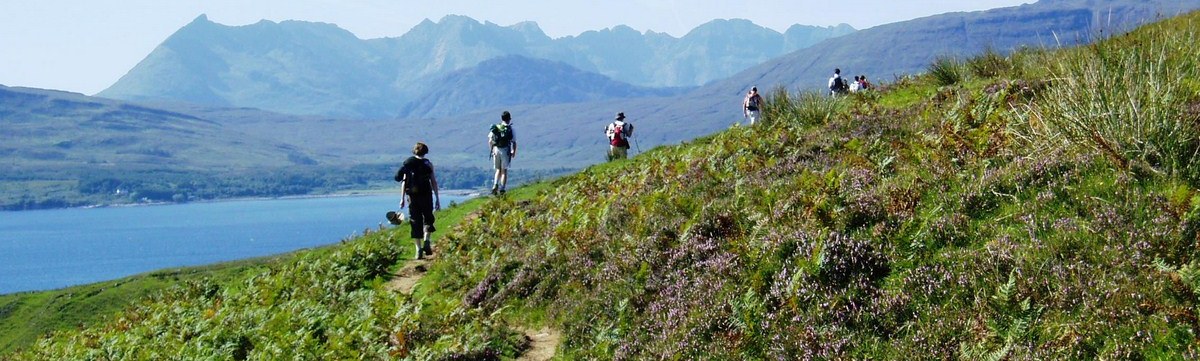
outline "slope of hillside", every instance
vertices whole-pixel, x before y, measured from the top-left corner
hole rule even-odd
[[[314,162],[294,147],[224,131],[219,124],[184,113],[70,93],[0,86],[0,125],[4,133],[15,137],[0,146],[0,151],[25,168],[67,168],[87,164],[127,165],[147,167],[162,164],[165,159],[173,159],[181,168],[217,170],[254,165],[280,166]]]
[[[426,83],[424,94],[418,96],[411,102],[399,109],[400,118],[436,118],[500,107],[533,104],[539,105],[583,102],[627,98],[663,97],[682,93],[689,89],[659,88],[647,88],[616,81],[595,73],[585,72],[564,63],[515,55],[492,58],[473,67],[456,71]]]
[[[1200,8],[1200,0],[1041,0],[1034,3],[979,12],[949,13],[874,27],[826,41],[745,70],[725,80],[700,89],[699,93],[714,96],[732,89],[781,84],[790,89],[825,89],[834,68],[841,68],[845,75],[865,75],[874,80],[891,80],[896,77],[920,71],[939,57],[970,56],[990,48],[1002,53],[1007,53],[1023,47],[1053,47],[1091,42],[1100,37],[1121,33],[1141,24]]]
[[[230,129],[210,120],[175,111],[71,93],[0,86],[0,131],[6,138],[0,145],[6,168],[0,179],[0,210],[88,205],[113,202],[134,201],[144,197],[156,200],[170,200],[175,192],[164,194],[150,191],[152,183],[174,182],[180,173],[193,173],[211,176],[254,167],[273,168],[316,164],[320,161],[338,158],[312,156],[304,150],[282,142],[254,137]],[[223,185],[210,183],[213,188]]]
[[[252,107],[293,114],[326,114],[361,117],[393,112],[398,105],[392,89],[388,85],[397,66],[377,42],[363,41],[346,31],[329,24],[288,21],[277,23],[265,21],[241,27],[227,27],[212,22],[202,15],[167,39],[117,82],[97,95],[103,97],[132,101],[181,101],[210,106]]]
[[[1157,24],[1100,44],[1060,51],[1022,51],[1006,57],[991,53],[963,63],[940,63],[927,74],[884,86],[880,91],[833,99],[810,93],[772,95],[762,125],[735,129],[681,145],[654,149],[631,160],[604,164],[542,186],[478,202],[478,210],[437,237],[437,258],[412,295],[385,290],[386,268],[405,253],[396,246],[406,235],[403,227],[354,240],[323,256],[311,255],[235,283],[192,282],[130,309],[107,323],[57,334],[12,359],[75,359],[97,354],[115,358],[329,358],[497,359],[514,357],[530,343],[516,330],[549,326],[564,331],[559,356],[568,359],[911,359],[914,354],[933,359],[1188,359],[1200,357],[1195,332],[1200,307],[1197,238],[1200,219],[1200,126],[1200,82],[1144,83],[1163,72],[1196,79],[1200,12]]]

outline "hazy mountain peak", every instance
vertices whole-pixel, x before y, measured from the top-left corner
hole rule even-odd
[[[528,38],[549,38],[535,21],[522,21],[507,27],[508,28],[523,34]]]
[[[749,20],[735,18],[733,19],[715,19],[698,26],[684,36],[684,38],[705,35],[711,35],[727,33],[770,33],[779,34],[777,31],[757,25]]]
[[[847,23],[842,23],[832,26],[818,26],[810,25],[794,24],[788,28],[785,32],[790,32],[796,30],[808,30],[812,29],[831,30],[848,33],[856,31],[857,30]]]
[[[224,25],[219,24],[212,21],[208,18],[206,14],[201,14],[190,22],[178,30],[177,29],[176,34],[190,30],[201,29],[208,29],[220,27],[224,27]]]
[[[449,14],[441,18],[437,23],[438,25],[447,26],[460,26],[483,25],[476,20],[470,17],[466,16],[453,14]]]

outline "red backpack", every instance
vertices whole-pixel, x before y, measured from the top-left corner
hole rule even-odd
[[[616,124],[614,121],[613,125],[614,127],[612,139],[610,141],[610,145],[620,147],[628,147],[628,142],[626,138],[624,129],[624,124]]]

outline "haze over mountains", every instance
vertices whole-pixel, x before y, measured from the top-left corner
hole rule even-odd
[[[754,84],[787,84],[791,88],[811,89],[824,88],[835,66],[845,70],[845,75],[867,75],[869,79],[891,81],[896,76],[924,71],[936,58],[942,56],[963,57],[980,53],[990,48],[1004,55],[1022,47],[1057,47],[1091,42],[1099,38],[1126,32],[1139,25],[1199,8],[1199,0],[1042,0],[1032,4],[975,12],[949,13],[878,26],[824,42],[755,66],[698,91],[707,96],[720,96],[729,89],[748,87]]]
[[[670,85],[673,78],[656,75],[649,51],[669,36],[619,27],[549,41],[532,22],[505,27],[458,17],[423,23],[401,38],[362,40],[333,25],[290,21],[230,27],[212,23],[202,16],[167,40],[102,96],[133,99],[133,103],[5,87],[7,100],[0,104],[0,127],[22,139],[0,150],[22,173],[21,184],[71,181],[30,175],[45,167],[119,170],[131,165],[206,172],[221,168],[244,168],[397,164],[415,141],[427,142],[439,167],[488,167],[485,131],[503,109],[512,111],[522,152],[513,164],[519,171],[581,167],[603,161],[606,144],[601,128],[620,110],[637,126],[635,151],[691,140],[742,121],[740,101],[751,84],[769,93],[777,85],[790,89],[823,91],[829,71],[839,66],[849,74],[866,74],[878,83],[891,81],[893,76],[922,71],[938,56],[975,54],[989,47],[1005,54],[1024,46],[1037,47],[1088,41],[1200,6],[1200,0],[1043,0],[1034,4],[981,12],[944,14],[857,31],[753,65],[732,76],[699,86],[669,88],[635,85],[624,77]],[[718,58],[738,52],[728,49],[762,40],[762,44],[797,42],[801,33],[746,32],[705,43],[706,32],[724,27],[754,29],[748,21],[714,21],[675,41],[672,54],[694,54],[703,71],[687,73],[683,64],[662,72],[693,81],[722,72],[715,63],[730,64]],[[419,52],[398,50],[413,43],[425,47]],[[118,146],[111,139],[139,139]],[[115,116],[123,126],[104,123]]]
[[[254,137],[227,129],[217,122],[178,112],[66,92],[0,86],[0,129],[8,138],[0,146],[0,152],[12,172],[54,170],[87,167],[117,167],[129,169],[156,168],[167,162],[181,170],[211,171],[251,166],[280,166],[315,163],[313,159],[295,146],[263,138]]]
[[[877,82],[891,82],[893,76],[922,71],[939,56],[977,54],[989,46],[1004,55],[1020,47],[1056,47],[1055,37],[1091,41],[1103,29],[1108,34],[1186,11],[1200,8],[1200,0],[1161,0],[1155,1],[1111,0],[1044,0],[1033,4],[988,11],[944,14],[861,30],[852,34],[832,39],[761,64],[730,77],[676,97],[623,99],[586,103],[511,106],[520,135],[531,143],[522,143],[523,160],[516,161],[521,167],[564,166],[602,162],[605,143],[601,130],[616,111],[623,111],[638,127],[637,137],[642,149],[685,141],[729,127],[733,123],[744,122],[740,105],[745,93],[752,84],[769,93],[776,85],[795,90],[824,92],[827,78],[835,67],[841,67],[848,74],[866,74]],[[502,108],[498,108],[426,121],[407,121],[402,124],[414,131],[395,138],[397,145],[426,139],[436,141],[438,157],[455,162],[461,160],[479,162],[487,146],[480,141],[489,122],[494,122]]]
[[[399,109],[399,114],[403,117],[432,118],[452,116],[466,109],[481,109],[528,104],[574,103],[625,98],[660,97],[680,94],[692,88],[659,88],[641,87],[618,81],[596,73],[583,71],[562,62],[530,58],[518,55],[507,55],[485,61],[475,66],[451,72],[428,82],[421,95]]]
[[[701,26],[681,38],[653,32],[640,33],[625,26],[586,32],[578,36],[552,39],[531,22],[502,26],[461,16],[448,16],[437,22],[423,21],[401,37],[363,40],[331,24],[290,21],[277,23],[264,21],[252,25],[232,27],[213,23],[202,15],[172,35],[127,74],[98,96],[133,101],[182,101],[214,106],[254,107],[283,113],[364,118],[391,118],[403,115],[400,108],[450,84],[437,82],[443,77],[500,56],[515,55],[556,61],[640,87],[691,87],[720,79],[760,62],[823,40],[855,31],[847,25],[826,28],[796,25],[783,34],[743,20],[715,20]],[[570,96],[553,102],[577,101]],[[574,73],[560,68],[550,70]],[[452,108],[445,111],[473,110]]]

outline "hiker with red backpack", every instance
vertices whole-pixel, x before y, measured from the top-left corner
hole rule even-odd
[[[405,160],[395,176],[395,181],[400,182],[403,193],[400,203],[401,210],[408,204],[411,229],[410,235],[414,240],[416,248],[415,258],[420,259],[434,254],[431,246],[431,233],[435,232],[433,211],[440,210],[440,199],[438,186],[432,162],[424,156],[430,151],[426,144],[418,142],[412,150],[413,156]]]
[[[511,160],[516,155],[517,147],[514,133],[511,122],[511,115],[507,110],[501,113],[501,123],[493,124],[490,129],[488,137],[495,171],[491,195],[505,194],[508,176],[507,175]]]
[[[630,148],[629,138],[633,136],[633,125],[624,121],[625,115],[621,112],[615,116],[615,121],[606,126],[605,131],[606,135],[609,139],[610,147],[608,155],[608,160],[625,159],[627,158],[628,149]]]

